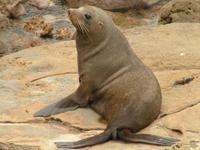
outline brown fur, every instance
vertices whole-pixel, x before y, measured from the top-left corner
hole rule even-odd
[[[114,24],[109,16],[105,12],[98,8],[90,6],[86,6],[78,9],[69,9],[69,15],[70,19],[77,30],[76,39],[76,43],[78,55],[78,69],[80,81],[80,85],[76,92],[64,99],[43,109],[35,114],[35,116],[47,116],[83,107],[88,106],[105,118],[108,124],[106,130],[101,134],[81,141],[69,143],[56,143],[58,147],[65,148],[78,148],[98,144],[106,141],[110,139],[119,139],[131,142],[138,142],[161,145],[170,145],[174,143],[173,140],[150,135],[134,134],[144,128],[154,121],[160,113],[161,103],[161,92],[160,87],[156,78],[150,69],[144,65],[140,59],[136,56],[125,37],[121,32]]]

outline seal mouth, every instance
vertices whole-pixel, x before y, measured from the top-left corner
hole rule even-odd
[[[89,31],[84,22],[83,16],[82,15],[80,11],[79,13],[79,9],[68,9],[67,14],[68,12],[69,19],[70,19],[72,23],[78,31],[79,31],[84,34],[88,34],[89,32]]]

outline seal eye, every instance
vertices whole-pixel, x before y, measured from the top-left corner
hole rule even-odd
[[[89,14],[85,14],[85,18],[88,20],[90,20],[92,18]]]

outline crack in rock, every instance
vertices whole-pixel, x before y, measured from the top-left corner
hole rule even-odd
[[[22,145],[18,145],[10,143],[1,143],[0,141],[0,150],[42,150],[37,146],[32,146]]]
[[[180,136],[183,135],[183,131],[179,130],[181,129],[170,128],[164,125],[157,125],[160,127],[171,131],[175,133]]]
[[[180,80],[175,81],[175,83],[173,85],[175,86],[188,84],[194,80],[196,78],[194,77],[186,77],[188,78],[184,78]]]
[[[200,131],[188,130],[186,130],[186,132],[195,133],[196,134],[200,134]]]
[[[174,86],[183,85],[188,84],[193,81],[193,80],[198,78],[200,75],[200,73],[195,73],[193,74],[188,77],[184,77],[180,80],[175,81],[173,85]]]
[[[73,128],[81,132],[85,131],[98,130],[104,130],[104,128],[83,128],[76,126],[75,126],[68,122],[65,122],[63,121],[59,118],[49,117],[51,118],[48,118],[44,119],[48,122],[53,122],[61,124],[65,126],[68,126]]]
[[[68,128],[72,128],[72,129],[77,131],[80,132],[84,132],[94,130],[104,130],[104,128],[83,128],[76,126],[75,126],[68,122],[65,122],[58,118],[50,117],[49,118],[45,118],[41,120],[40,119],[36,119],[25,121],[20,122],[6,121],[0,121],[0,125],[3,124],[1,125],[8,124],[45,124],[50,123],[60,125]]]
[[[194,107],[200,104],[200,100],[198,101],[193,103],[178,109],[174,111],[168,113],[164,113],[160,114],[159,119],[163,118],[167,116],[181,112],[192,107]]]

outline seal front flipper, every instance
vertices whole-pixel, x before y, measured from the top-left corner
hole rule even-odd
[[[84,107],[88,106],[89,100],[91,99],[89,99],[93,90],[93,85],[90,83],[93,83],[89,80],[91,80],[88,76],[84,75],[80,75],[79,79],[80,84],[77,90],[73,93],[67,97],[61,100],[56,103],[50,105],[39,111],[34,114],[34,117],[46,117],[57,114],[62,113],[67,111],[71,111],[76,109],[79,107]]]
[[[156,145],[161,146],[170,146],[175,144],[180,141],[177,139],[162,137],[153,135],[145,134],[136,134],[132,132],[129,130],[122,129],[118,134],[118,138],[122,140],[127,142],[140,143]]]
[[[72,93],[74,94],[72,94],[65,98],[59,101],[44,108],[40,110],[34,114],[34,117],[46,117],[57,114],[62,113],[68,111],[72,111],[76,109],[82,105],[80,104],[79,104],[75,101],[78,101],[76,96],[75,95],[77,94]]]
[[[85,139],[75,142],[59,142],[55,143],[58,149],[59,148],[67,148],[71,149],[82,148],[88,146],[90,146],[103,143],[107,141],[111,138],[112,135],[110,130],[107,130],[102,133],[98,135]]]

